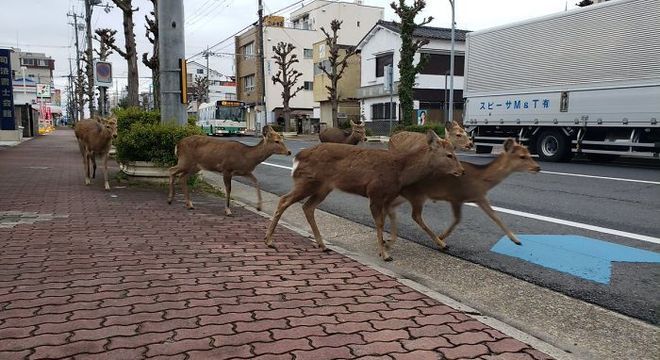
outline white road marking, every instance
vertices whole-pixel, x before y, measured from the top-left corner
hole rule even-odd
[[[579,177],[592,178],[608,180],[620,181],[629,182],[642,183],[647,184],[660,185],[660,181],[654,181],[642,180],[622,178],[612,177],[608,177],[591,175],[572,173],[559,172],[549,171],[542,170],[541,173],[553,175],[570,176]]]
[[[496,211],[519,216],[536,220],[558,224],[592,231],[607,234],[623,237],[656,244],[660,244],[660,238],[644,235],[627,232],[598,226],[577,222],[540,215],[494,206],[491,207]],[[294,168],[286,166],[264,162],[262,164],[275,167],[290,170]],[[476,204],[470,203],[465,204],[469,206],[478,207]]]

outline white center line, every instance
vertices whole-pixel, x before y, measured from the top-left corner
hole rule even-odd
[[[560,219],[541,215],[493,206],[493,210],[500,212],[519,216],[541,221],[553,223],[592,231],[602,233],[623,237],[656,244],[660,244],[660,238],[617,230],[583,223]],[[265,162],[261,163],[265,165],[290,170],[292,170],[292,167]],[[468,203],[465,205],[476,207],[478,206],[472,203]]]
[[[571,173],[560,172],[548,171],[542,170],[541,173],[546,174],[554,175],[569,176],[579,177],[592,178],[609,180],[640,183],[658,185],[660,185],[660,181],[654,181],[642,180],[622,178],[613,177],[609,177],[590,175]]]

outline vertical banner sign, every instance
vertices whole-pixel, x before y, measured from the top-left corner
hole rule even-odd
[[[180,66],[180,95],[181,93],[180,99],[182,104],[188,104],[187,87],[187,65],[186,60],[185,58],[181,58],[180,60],[179,58]]]
[[[12,85],[11,66],[10,49],[0,49],[0,130],[16,130],[14,115],[13,90]]]

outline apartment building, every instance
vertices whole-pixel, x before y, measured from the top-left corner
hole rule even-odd
[[[358,48],[361,53],[361,84],[357,96],[360,100],[360,113],[375,134],[388,134],[390,118],[396,123],[400,116],[398,95],[397,91],[399,79],[398,62],[399,64],[401,43],[399,26],[395,22],[379,21],[358,44]],[[429,43],[421,49],[415,57],[415,64],[419,63],[420,55],[428,57],[428,62],[416,77],[416,83],[413,92],[418,120],[430,123],[443,123],[447,112],[447,102],[449,91],[449,80],[451,37],[451,29],[426,26],[416,28],[413,34],[414,39],[428,39]],[[454,120],[460,120],[462,116],[465,39],[466,30],[455,29]],[[385,67],[393,63],[393,85],[392,103],[390,103],[390,93],[384,90]]]
[[[11,54],[11,67],[13,83],[14,101],[15,104],[35,104],[38,100],[50,103],[55,93],[53,78],[54,64],[55,60],[43,53],[24,52],[19,49],[15,49]],[[37,95],[37,90],[41,91]]]
[[[279,16],[265,16],[263,36],[264,40],[265,78],[265,111],[260,105],[262,96],[261,91],[262,80],[257,63],[258,30],[254,26],[235,38],[237,93],[238,100],[245,102],[248,108],[247,115],[247,129],[252,130],[259,129],[266,124],[278,123],[283,124],[282,88],[280,84],[274,84],[271,79],[277,72],[277,66],[273,57],[273,47],[280,42],[292,43],[296,47],[294,51],[299,61],[294,67],[303,74],[296,85],[305,87],[289,102],[292,111],[290,127],[298,131],[303,131],[315,116],[320,114],[320,105],[314,98],[314,44],[325,38],[320,27],[329,29],[332,19],[342,19],[343,23],[339,35],[339,40],[341,44],[355,45],[373,26],[377,21],[383,18],[383,8],[364,5],[359,1],[353,2],[344,2],[316,0],[291,13],[288,20]]]

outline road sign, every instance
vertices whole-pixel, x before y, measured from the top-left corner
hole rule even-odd
[[[586,237],[573,235],[520,235],[522,246],[516,245],[506,237],[502,237],[493,247],[491,251],[521,259],[544,267],[549,268],[603,284],[609,284],[611,275],[611,262],[660,263],[660,254],[655,252],[635,248]]]
[[[51,88],[50,84],[37,84],[36,87],[36,96],[44,98],[45,97],[51,97]]]
[[[112,65],[110,62],[97,61],[95,64],[95,85],[99,87],[111,87],[113,82],[112,73]]]
[[[12,86],[11,63],[11,58],[10,56],[11,50],[7,49],[0,49],[0,130],[15,130],[16,126],[14,118],[13,90]]]

